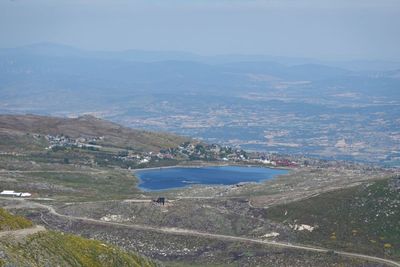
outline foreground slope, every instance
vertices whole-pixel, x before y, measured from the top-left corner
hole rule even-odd
[[[32,222],[28,220],[21,216],[13,215],[1,208],[0,209],[0,231],[7,231],[21,229],[31,227],[33,226]]]
[[[86,239],[75,235],[65,234],[61,232],[47,231],[28,236],[25,240],[17,243],[11,240],[7,240],[0,243],[0,247],[5,253],[5,258],[2,263],[7,266],[6,264],[14,266],[73,266],[92,267],[115,266],[127,266],[147,267],[156,266],[158,265],[147,259],[130,252],[127,252],[117,247],[103,243],[99,241]]]
[[[157,266],[157,264],[145,258],[134,253],[128,252],[117,247],[103,243],[99,241],[86,239],[78,236],[54,231],[41,231],[37,233],[25,236],[21,235],[21,230],[16,230],[32,227],[32,223],[28,220],[22,217],[11,214],[4,209],[0,209],[0,223],[3,229],[13,229],[16,231],[0,231],[0,266],[80,266],[84,267],[123,266],[135,266],[148,267]]]

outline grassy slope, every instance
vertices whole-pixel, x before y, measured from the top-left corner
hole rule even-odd
[[[0,250],[3,253],[0,259],[0,266],[83,266],[92,267],[115,266],[135,266],[146,267],[157,266],[157,264],[145,258],[134,253],[127,252],[117,247],[110,245],[106,245],[99,241],[86,239],[75,235],[52,231],[47,231],[28,236],[25,240],[16,241],[12,237],[1,240],[0,245]],[[13,215],[5,210],[0,208],[0,231],[21,229],[33,226],[32,222],[20,216]]]
[[[104,167],[88,166],[73,164],[50,163],[39,157],[34,158],[32,157],[27,158],[23,156],[3,156],[0,160],[0,169],[17,170],[16,172],[0,172],[0,188],[5,189],[27,192],[32,192],[34,196],[49,197],[57,199],[62,199],[70,201],[74,200],[119,199],[131,197],[140,191],[136,188],[137,180],[130,171],[115,167],[108,168]],[[82,157],[76,156],[74,160],[84,160],[84,154]]]
[[[395,179],[374,182],[374,183],[326,193],[309,199],[269,208],[267,212],[270,219],[288,224],[305,224],[319,227],[312,232],[304,231],[293,231],[298,242],[302,242],[329,247],[335,249],[340,249],[384,257],[388,256],[395,259],[400,259],[400,195],[399,188],[395,186]]]
[[[75,235],[65,234],[60,232],[48,231],[35,234],[30,236],[23,242],[18,243],[10,242],[3,247],[6,251],[8,265],[17,263],[21,266],[83,266],[87,267],[124,266],[137,266],[144,267],[157,266],[157,264],[149,260],[134,253],[127,252],[112,245],[104,244],[99,241],[86,239]]]
[[[0,231],[5,231],[14,230],[32,227],[33,226],[32,222],[20,216],[14,215],[5,210],[1,208],[0,209]]]

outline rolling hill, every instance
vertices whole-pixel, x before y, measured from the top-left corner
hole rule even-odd
[[[0,145],[7,146],[5,139],[23,135],[27,133],[46,135],[64,135],[74,138],[85,137],[90,138],[103,137],[97,143],[104,146],[110,146],[122,149],[129,148],[140,151],[156,151],[167,148],[175,147],[188,140],[187,138],[165,133],[158,133],[147,131],[131,129],[111,122],[99,119],[89,115],[76,118],[62,118],[32,115],[0,115],[0,134],[2,141]]]

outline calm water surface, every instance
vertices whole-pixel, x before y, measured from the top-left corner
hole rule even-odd
[[[196,184],[213,185],[230,185],[237,184],[241,182],[258,182],[273,178],[278,175],[287,174],[288,170],[254,167],[224,166],[212,167],[194,167],[186,168],[178,167],[159,169],[153,169],[138,171],[136,171],[136,175],[140,178],[139,188],[147,191],[160,190],[185,187]]]

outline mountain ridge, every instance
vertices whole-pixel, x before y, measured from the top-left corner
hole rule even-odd
[[[36,115],[0,115],[0,135],[10,131],[27,132],[46,135],[46,134],[59,135],[67,135],[74,138],[85,137],[103,137],[99,144],[111,145],[122,148],[127,147],[133,147],[139,150],[146,151],[158,151],[158,150],[177,146],[190,139],[167,133],[153,132],[128,128],[109,121],[103,120],[90,115],[87,115],[75,118],[55,117]]]

